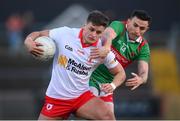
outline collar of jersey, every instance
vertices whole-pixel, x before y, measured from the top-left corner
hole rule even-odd
[[[83,48],[93,46],[97,46],[98,41],[95,42],[91,44],[85,44],[83,41],[83,29],[81,29],[79,33],[79,38],[81,42],[81,44]]]
[[[127,31],[126,32],[127,41],[130,42],[136,42],[141,43],[142,41],[142,36],[139,36],[136,40],[132,40],[129,38],[128,31]],[[127,25],[126,23],[126,30],[127,30]]]

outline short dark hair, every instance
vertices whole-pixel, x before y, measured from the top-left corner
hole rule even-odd
[[[136,17],[142,20],[147,21],[148,21],[149,24],[149,26],[152,21],[152,17],[144,10],[134,10],[131,14],[130,18]]]
[[[106,15],[99,11],[97,10],[95,10],[91,12],[90,13],[87,19],[87,23],[92,22],[94,25],[107,27],[109,24],[109,19]]]

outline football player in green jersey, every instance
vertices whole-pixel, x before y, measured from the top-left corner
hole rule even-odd
[[[131,15],[128,19],[127,21],[112,21],[112,22],[109,27],[107,27],[102,37],[104,44],[103,48],[95,49],[94,48],[91,52],[91,57],[94,58],[102,58],[111,50],[115,53],[116,57],[116,58],[121,64],[124,68],[126,67],[131,63],[136,60],[138,61],[138,72],[136,73],[131,73],[133,77],[127,80],[125,84],[127,86],[131,87],[131,90],[133,90],[140,86],[142,84],[146,83],[148,76],[148,63],[150,56],[150,51],[149,46],[147,42],[143,36],[144,34],[149,28],[151,22],[151,18],[147,12],[143,10],[134,10]],[[113,76],[103,64],[102,64],[94,71],[91,77],[90,82],[90,86],[93,93],[103,99],[108,105],[112,111],[114,110],[113,97],[113,92],[116,88],[116,83],[112,82]]]

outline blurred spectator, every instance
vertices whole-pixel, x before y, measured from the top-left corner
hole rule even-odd
[[[23,34],[24,22],[22,18],[18,13],[13,13],[15,14],[10,15],[7,20],[6,23],[6,28],[8,41],[9,55],[12,56],[16,56],[21,52],[22,48]]]

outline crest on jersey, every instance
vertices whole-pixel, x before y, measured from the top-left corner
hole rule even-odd
[[[60,55],[58,59],[58,64],[64,67],[64,69],[67,65],[68,60],[66,56],[62,55]]]
[[[126,51],[127,47],[127,46],[124,42],[121,48],[121,51],[124,52]]]

